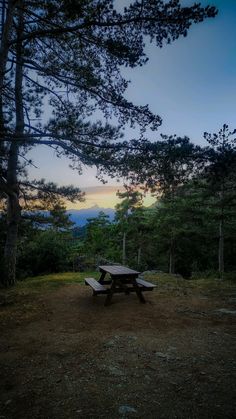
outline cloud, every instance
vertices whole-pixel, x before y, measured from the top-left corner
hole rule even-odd
[[[81,188],[82,191],[86,193],[84,202],[78,202],[74,204],[68,203],[68,209],[76,209],[89,208],[93,206],[98,206],[102,208],[114,208],[119,201],[119,199],[116,194],[118,190],[123,191],[124,187],[121,185],[101,185],[97,186],[90,186]]]
[[[103,185],[99,186],[93,186],[89,187],[81,188],[82,191],[86,193],[86,197],[88,197],[90,195],[104,195],[102,194],[110,195],[117,194],[115,193],[119,190],[123,191],[124,189],[124,187],[123,186],[113,185]]]
[[[81,188],[86,194],[85,197],[85,202],[82,202],[74,204],[68,204],[68,209],[75,209],[90,208],[94,206],[98,206],[101,208],[114,208],[116,204],[121,201],[116,194],[118,190],[123,191],[126,189],[121,185],[102,185],[100,186],[92,186]],[[151,194],[147,194],[146,198],[144,200],[144,205],[147,206],[151,205],[155,200],[155,198],[151,197]]]

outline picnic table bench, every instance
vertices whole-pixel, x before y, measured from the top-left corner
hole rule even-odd
[[[93,278],[85,278],[85,284],[90,286],[93,291],[93,295],[103,294],[107,295],[105,302],[106,306],[110,304],[114,293],[123,293],[128,294],[135,291],[141,303],[145,303],[144,297],[142,293],[146,291],[151,291],[154,289],[155,285],[137,276],[141,273],[121,265],[104,265],[99,267],[101,274],[100,278],[98,281]],[[110,276],[107,280],[105,278],[108,273]]]

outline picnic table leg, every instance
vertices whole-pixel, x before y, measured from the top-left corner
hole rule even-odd
[[[123,283],[122,282],[120,279],[115,281],[117,282],[117,286],[118,284],[120,288],[123,288],[125,294],[128,295],[130,294],[129,288],[128,288],[127,284]]]
[[[105,277],[106,276],[106,272],[102,272],[100,277],[98,281],[101,285],[102,284]]]
[[[139,299],[141,303],[146,303],[146,301],[143,295],[141,290],[138,285],[135,278],[132,281],[133,286]]]
[[[110,290],[109,288],[109,293],[107,295],[104,305],[107,306],[111,303],[112,298],[114,291],[115,293],[116,284],[116,280],[113,280],[112,283]]]

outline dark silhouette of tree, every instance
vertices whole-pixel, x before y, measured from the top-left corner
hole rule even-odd
[[[133,215],[135,211],[142,206],[142,195],[140,192],[136,191],[130,186],[126,185],[124,192],[117,191],[117,195],[122,201],[116,205],[116,215],[115,219],[119,225],[122,233],[122,262],[124,266],[127,261],[127,257],[126,246],[127,236],[129,233],[131,225],[131,217],[133,220]]]
[[[120,66],[143,66],[147,60],[144,48],[148,39],[159,47],[175,40],[180,36],[186,36],[190,26],[216,14],[216,8],[208,6],[204,8],[197,3],[190,7],[182,7],[178,0],[164,1],[160,0],[146,1],[134,1],[120,13],[115,10],[112,0],[56,0],[52,2],[41,0],[7,0],[4,10],[0,51],[0,100],[1,170],[0,183],[1,193],[7,198],[7,221],[8,227],[5,251],[5,284],[13,284],[15,280],[15,270],[18,227],[21,215],[22,202],[27,164],[32,164],[27,159],[27,152],[36,145],[44,145],[53,149],[58,157],[65,154],[71,161],[71,165],[80,171],[83,164],[96,165],[99,174],[104,167],[109,166],[114,171],[119,169],[119,162],[124,149],[128,150],[128,143],[121,141],[123,128],[127,124],[140,127],[140,140],[142,139],[146,128],[157,129],[161,123],[161,118],[151,112],[147,106],[137,106],[125,99],[125,92],[129,82],[121,75]],[[108,123],[109,119],[117,121],[115,127]],[[101,113],[105,119],[104,124],[101,119],[96,120]],[[80,194],[78,188],[74,193],[79,200]],[[51,114],[49,119],[44,112],[45,108]],[[65,191],[65,195],[70,196],[70,190]],[[37,182],[33,182],[33,189],[37,187]]]
[[[180,187],[185,184],[204,168],[204,164],[205,159],[203,158],[204,150],[190,142],[189,138],[185,137],[169,136],[161,135],[162,141],[157,141],[152,143],[148,141],[142,144],[142,149],[131,154],[128,158],[130,163],[124,161],[124,165],[127,169],[126,176],[131,178],[134,185],[143,185],[144,190],[149,190],[159,198],[162,196],[165,202],[165,206],[168,210],[165,215],[165,222],[168,226],[169,247],[168,251],[169,255],[169,272],[174,273],[175,257],[175,250],[177,243],[178,232],[179,227],[177,224],[179,218],[175,215],[176,209],[175,201]]]
[[[236,129],[230,132],[228,125],[224,124],[218,133],[204,133],[204,137],[210,145],[207,155],[207,166],[204,173],[204,178],[206,182],[205,187],[206,192],[209,203],[214,209],[214,218],[218,224],[219,233],[218,246],[218,269],[220,277],[222,278],[224,271],[224,247],[225,223],[227,219],[232,219],[233,214],[235,220],[236,191],[235,187],[236,181]]]

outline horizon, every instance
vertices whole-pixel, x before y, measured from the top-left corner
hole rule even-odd
[[[97,206],[101,208],[109,209],[107,208],[115,209],[115,205],[122,201],[116,194],[117,190],[123,191],[124,187],[112,185],[101,185],[99,186],[93,186],[85,188],[81,188],[82,192],[86,192],[86,198],[85,202],[78,202],[74,204],[68,202],[66,205],[67,210],[72,209],[88,209]],[[143,204],[146,208],[151,205],[156,201],[156,197],[152,197],[151,193],[147,193],[143,200]]]

